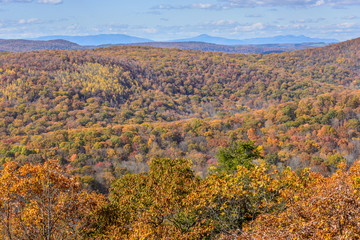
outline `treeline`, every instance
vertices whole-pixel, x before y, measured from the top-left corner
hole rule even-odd
[[[254,160],[259,157],[258,149],[250,142],[236,144],[231,148],[225,148],[220,153],[222,161],[206,178],[201,178],[194,173],[191,160],[181,159],[157,158],[150,160],[148,173],[128,174],[114,180],[108,197],[95,193],[89,193],[81,187],[78,179],[69,177],[56,161],[47,161],[43,164],[27,164],[22,166],[10,161],[4,164],[0,174],[0,235],[1,239],[164,239],[354,239],[359,238],[360,166],[358,161],[349,168],[344,164],[340,164],[338,170],[330,178],[306,169],[298,173],[286,168],[280,171],[262,164],[260,158],[255,165]]]

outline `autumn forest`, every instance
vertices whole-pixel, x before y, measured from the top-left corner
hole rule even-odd
[[[360,235],[360,38],[323,47],[279,53],[251,55],[131,46],[109,47],[71,51],[59,50],[34,51],[25,53],[0,52],[0,239],[289,239],[358,239]]]

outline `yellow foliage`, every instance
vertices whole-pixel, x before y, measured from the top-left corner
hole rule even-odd
[[[32,165],[28,164],[21,166],[14,162],[7,162],[3,167],[0,174],[0,219],[0,239],[77,239],[84,235],[88,226],[91,222],[91,214],[95,212],[105,201],[103,196],[82,190],[78,180],[66,176],[63,170],[56,161],[48,161],[41,165]]]

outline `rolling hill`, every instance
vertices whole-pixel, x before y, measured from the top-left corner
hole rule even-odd
[[[0,53],[0,215],[5,217],[0,220],[0,239],[43,239],[45,228],[55,226],[51,237],[69,239],[136,239],[141,238],[162,239],[290,239],[357,238],[360,234],[358,230],[360,195],[358,191],[360,184],[360,38],[319,48],[279,53],[249,55],[159,48],[144,46],[121,46],[73,51],[65,50],[51,50],[20,53]]]
[[[25,52],[43,50],[82,50],[87,48],[65,40],[58,39],[56,40],[42,41],[20,40],[16,39],[12,40],[8,40],[0,39],[0,51],[15,52]]]
[[[184,157],[192,160],[197,174],[206,176],[208,166],[216,162],[216,155],[221,147],[225,147],[238,140],[250,140],[260,146],[265,162],[279,167],[290,166],[294,169],[302,169],[308,167],[325,175],[333,172],[337,164],[344,161],[351,164],[360,157],[360,72],[358,65],[360,58],[360,38],[319,48],[280,53],[248,55],[133,46],[111,47],[77,51],[47,51],[23,53],[8,53],[0,55],[0,161],[16,160],[22,163],[38,163],[50,158],[59,159],[73,175],[79,176],[88,187],[106,192],[112,180],[128,172],[142,172],[148,169],[147,161],[155,157]]]

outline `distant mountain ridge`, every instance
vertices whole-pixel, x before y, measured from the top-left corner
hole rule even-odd
[[[232,39],[220,37],[211,36],[206,34],[202,34],[196,37],[163,41],[166,42],[201,42],[224,45],[232,45],[267,44],[274,44],[307,43],[336,43],[340,41],[333,39],[329,39],[313,38],[302,35],[298,36],[290,35],[282,35],[271,37],[254,38],[244,39]],[[77,36],[56,35],[54,36],[46,36],[30,39],[27,40],[50,40],[61,39],[76,43],[80,45],[91,46],[96,46],[110,44],[131,44],[136,43],[155,42],[159,42],[150,39],[137,37],[123,34],[101,34],[99,35]]]
[[[271,44],[249,45],[225,45],[209,43],[201,42],[149,42],[145,43],[141,43],[123,44],[120,45],[131,46],[142,46],[164,48],[175,48],[183,50],[191,50],[206,51],[217,52],[232,53],[253,54],[264,53],[262,54],[277,53],[288,51],[300,50],[305,49],[317,47],[322,47],[328,45],[323,43],[302,43],[278,44]],[[109,46],[120,46],[118,45],[106,45]]]
[[[0,51],[15,52],[24,52],[40,50],[79,50],[102,47],[126,45],[135,46],[147,46],[165,48],[176,48],[186,50],[213,51],[217,52],[238,53],[252,54],[263,53],[274,53],[297,50],[324,46],[329,44],[339,42],[335,39],[326,39],[312,38],[304,36],[296,36],[290,35],[261,38],[245,39],[241,40],[210,36],[203,34],[193,38],[181,39],[163,42],[159,42],[144,38],[140,38],[122,34],[102,34],[100,35],[78,36],[64,36],[60,35],[54,36],[45,36],[30,40],[12,39],[0,40]]]
[[[336,39],[331,39],[313,38],[302,35],[297,36],[291,35],[280,35],[278,36],[270,37],[258,38],[246,39],[243,41],[253,44],[272,44],[293,43],[316,43],[320,42],[325,43],[335,43],[340,42]]]
[[[153,42],[153,40],[131,36],[123,34],[102,34],[98,35],[78,36],[67,36],[63,35],[51,36],[45,36],[37,38],[31,39],[28,40],[46,40],[63,39],[80,45],[87,46],[95,46],[107,44],[121,44],[130,43],[149,42]]]
[[[216,37],[205,34],[201,34],[201,35],[194,37],[190,38],[171,40],[167,42],[203,42],[215,44],[228,45],[239,45],[244,44],[243,40],[231,39],[219,37]]]
[[[327,43],[336,43],[340,41],[333,39],[327,39],[313,38],[307,37],[303,35],[298,36],[290,35],[282,35],[271,37],[257,38],[243,39],[241,40],[218,37],[211,36],[206,34],[204,34],[191,38],[172,40],[168,42],[203,42],[216,44],[229,45],[233,45],[264,44],[277,44],[300,43],[320,43],[318,42]]]

